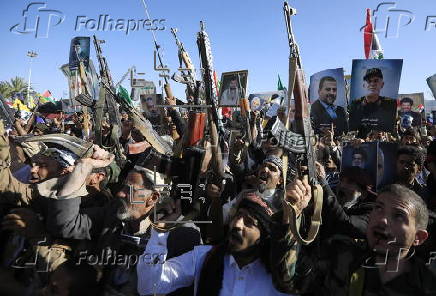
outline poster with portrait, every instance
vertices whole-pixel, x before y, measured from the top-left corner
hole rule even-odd
[[[250,104],[251,111],[262,111],[266,112],[266,116],[270,118],[277,115],[277,110],[284,100],[285,96],[285,92],[281,90],[279,91],[259,92],[249,95],[248,99]]]
[[[162,105],[163,103],[162,95],[154,93],[155,94],[140,94],[139,96],[142,109],[144,112],[156,112],[157,110],[157,105]]]
[[[344,72],[343,68],[338,68],[336,69],[328,69],[314,74],[310,77],[309,96],[311,105],[317,101],[317,100],[321,100],[326,103],[332,105],[337,106],[346,107],[346,101],[345,97],[346,93],[345,88]]]
[[[313,128],[316,134],[322,134],[325,129],[330,130],[333,126],[335,131],[335,135],[339,136],[347,132],[346,105],[346,96],[344,75],[344,71],[341,67],[336,69],[330,69],[319,72],[311,76],[310,79],[309,96],[311,104],[311,117]]]
[[[76,37],[71,40],[69,58],[69,66],[70,70],[75,70],[79,68],[79,65],[81,61],[82,61],[86,69],[87,67],[88,69],[90,54],[90,37]]]
[[[228,72],[222,73],[220,89],[219,94],[220,94],[219,99],[219,106],[230,106],[234,107],[239,106],[239,101],[241,98],[245,98],[247,89],[248,77],[248,70],[241,70],[239,71]]]
[[[377,159],[377,189],[381,189],[384,185],[392,184],[395,182],[396,172],[396,161],[398,145],[397,143],[383,142],[378,142]]]
[[[255,93],[257,94],[250,94],[248,98],[251,110],[254,111],[259,111],[265,108],[268,101],[268,97],[263,94],[259,93]]]
[[[397,106],[396,99],[398,96],[403,60],[399,59],[384,59],[382,60],[353,60],[350,96],[350,109],[349,128],[353,131],[359,131],[359,136],[364,137],[372,130],[393,132],[395,124]]]
[[[370,181],[373,188],[375,187],[377,180],[377,142],[369,142],[367,143],[363,143],[358,146],[348,144],[344,146],[343,151],[341,162],[341,170],[351,167],[359,167]]]
[[[423,122],[425,122],[424,96],[424,93],[413,93],[411,94],[400,94],[398,97],[398,114],[400,118],[400,123],[402,128],[418,127],[422,125]]]

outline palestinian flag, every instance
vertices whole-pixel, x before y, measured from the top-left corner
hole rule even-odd
[[[382,48],[378,37],[376,33],[373,33],[373,38],[371,50],[370,58],[375,59],[383,59],[384,55],[384,52]]]
[[[383,50],[380,43],[379,39],[377,35],[374,31],[374,28],[371,19],[371,10],[367,8],[366,23],[366,24],[364,28],[364,44],[365,58],[367,59],[371,58],[372,59],[383,59]]]
[[[40,95],[40,102],[44,104],[45,103],[50,102],[54,104],[56,104],[56,103],[50,91],[48,90],[45,91],[45,92]]]

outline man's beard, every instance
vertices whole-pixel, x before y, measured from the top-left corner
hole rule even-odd
[[[233,229],[229,232],[227,240],[228,248],[229,252],[234,256],[245,257],[250,257],[254,256],[258,252],[260,243],[260,238],[257,243],[243,250],[239,250],[239,251],[232,250],[232,243],[230,243],[230,238],[237,243],[241,244],[243,243],[243,239],[238,230],[234,229]]]
[[[258,185],[258,190],[260,193],[264,193],[267,188],[267,184],[266,183],[262,183]]]
[[[334,101],[335,103],[336,97],[337,96],[331,95],[327,95],[325,99],[325,102],[328,104],[333,105]]]
[[[130,221],[134,220],[134,216],[131,208],[130,208],[128,203],[124,200],[120,198],[119,201],[119,206],[116,215],[119,220],[124,221]]]

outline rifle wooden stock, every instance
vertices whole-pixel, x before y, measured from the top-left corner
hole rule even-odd
[[[191,70],[192,72],[194,69],[194,67],[192,62],[187,52],[185,52],[185,51],[181,53],[181,56],[186,68]]]
[[[173,100],[174,97],[173,96],[172,90],[170,84],[168,83],[167,82],[164,86],[164,88],[166,95],[168,99]]]
[[[295,102],[295,111],[296,129],[297,133],[303,134],[305,137],[304,132],[303,123],[303,119],[310,117],[308,106],[309,102],[308,99],[307,90],[305,86],[304,75],[303,71],[300,69],[296,70],[295,77],[293,93]]]
[[[209,113],[208,111],[208,118],[210,135],[211,147],[212,157],[210,166],[213,170],[214,175],[221,180],[225,178],[224,169],[222,158],[221,148],[220,148],[218,132],[217,127],[214,121],[213,116],[210,111]]]
[[[241,112],[242,116],[247,117],[250,111],[251,111],[249,102],[247,98],[241,98],[240,100],[240,104]]]

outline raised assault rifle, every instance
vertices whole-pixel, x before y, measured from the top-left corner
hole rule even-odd
[[[100,74],[103,86],[100,91],[100,99],[96,105],[96,119],[98,122],[98,117],[102,118],[102,111],[104,107],[105,101],[108,101],[108,105],[112,107],[114,111],[109,114],[110,119],[115,121],[119,128],[121,126],[117,103],[121,105],[122,109],[129,113],[134,123],[135,128],[137,128],[154,149],[160,153],[168,155],[172,155],[172,149],[157,133],[153,128],[151,123],[129,102],[118,96],[115,92],[107,64],[106,59],[103,57],[100,45],[101,41],[94,36],[94,42],[100,66]],[[119,132],[117,135],[116,142],[119,146]],[[100,140],[101,138],[101,132],[100,135]]]
[[[304,154],[299,155],[299,160],[297,164],[297,172],[300,178],[308,178],[308,182],[312,189],[313,205],[313,212],[309,230],[306,238],[303,238],[300,233],[300,224],[297,218],[295,208],[290,203],[291,213],[291,219],[290,224],[291,230],[295,238],[302,244],[309,244],[314,240],[318,232],[321,222],[321,216],[323,197],[323,191],[317,180],[315,163],[316,157],[314,149],[314,133],[311,126],[310,116],[308,107],[309,103],[306,85],[298,46],[295,40],[292,27],[291,17],[296,14],[296,10],[290,7],[286,1],[284,3],[284,13],[288,36],[290,50],[289,65],[288,106],[290,108],[290,97],[292,91],[295,99],[295,118],[296,132],[304,136],[306,150]],[[286,184],[286,174],[288,163],[287,155],[284,158],[284,179]],[[286,121],[286,127],[289,128],[289,112]],[[306,172],[301,171],[303,166],[308,167]],[[286,194],[286,185],[285,186],[285,196]]]

